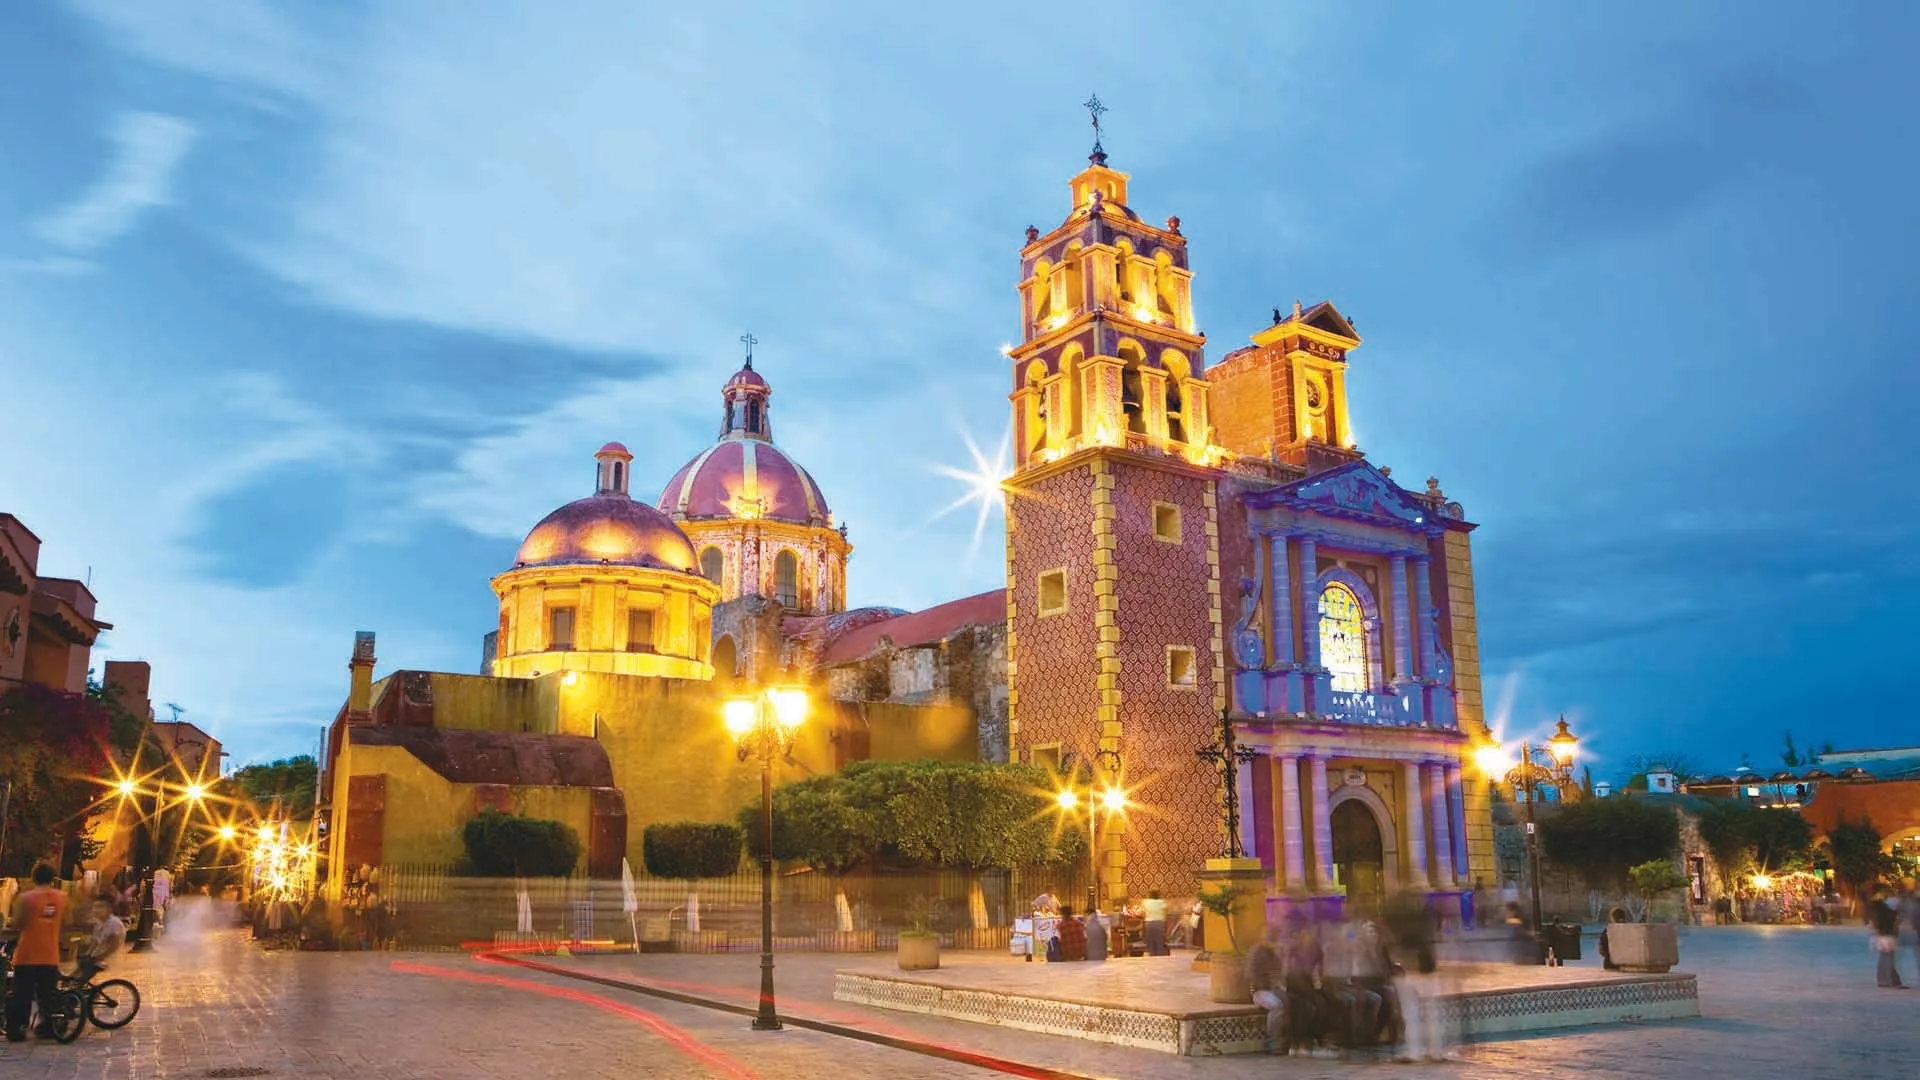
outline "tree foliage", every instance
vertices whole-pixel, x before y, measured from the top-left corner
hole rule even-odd
[[[1814,844],[1811,823],[1791,809],[1761,807],[1735,800],[1713,800],[1699,814],[1699,832],[1723,877],[1737,878],[1750,873],[1770,873],[1803,869],[1811,864]]]
[[[1843,822],[1830,831],[1820,851],[1829,861],[1836,877],[1854,896],[1860,896],[1885,876],[1896,871],[1899,864],[1882,850],[1880,832],[1865,818],[1854,822]]]
[[[6,852],[0,852],[0,872],[23,873],[38,859],[57,857],[64,841],[71,857],[91,858],[87,840],[76,848],[70,841],[87,833],[94,817],[103,809],[104,782],[111,774],[115,733],[112,711],[97,698],[23,682],[0,692],[0,780],[11,784],[6,815]]]
[[[1672,856],[1679,845],[1679,821],[1674,809],[1635,798],[1622,797],[1565,804],[1555,816],[1540,823],[1539,832],[1545,857],[1560,867],[1580,873],[1590,887],[1618,889],[1626,884],[1629,867]]]
[[[836,773],[811,777],[773,790],[773,858],[801,862],[820,872],[842,877],[875,856],[885,842],[882,827],[883,803],[877,806],[859,775]],[[742,809],[738,818],[750,852],[758,857],[764,850],[762,809],[757,803]]]
[[[733,824],[684,821],[651,824],[643,832],[643,861],[648,874],[665,879],[690,881],[731,875],[738,869],[744,837],[741,829]]]
[[[1044,769],[1020,765],[923,761],[896,764],[888,771],[865,778],[885,794],[885,836],[901,855],[911,860],[973,871],[1000,869],[1057,861],[1071,857],[1076,829],[1055,829],[1053,803],[1048,794],[1050,778]]]
[[[1629,867],[1628,876],[1633,891],[1649,902],[1656,900],[1662,893],[1688,885],[1689,878],[1667,859],[1655,859]]]
[[[232,795],[263,809],[277,803],[281,809],[281,816],[302,820],[310,817],[315,806],[319,777],[319,764],[312,755],[301,755],[269,762],[249,765],[237,770],[224,781],[231,789]]]
[[[478,876],[499,877],[517,876],[532,877],[566,876],[571,874],[582,853],[582,843],[576,830],[562,822],[531,818],[488,810],[469,820],[463,830],[462,837],[466,851],[468,872]]]

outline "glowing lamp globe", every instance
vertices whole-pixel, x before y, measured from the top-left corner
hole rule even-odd
[[[1475,753],[1476,764],[1483,775],[1496,778],[1503,776],[1511,766],[1509,756],[1506,750],[1498,744],[1488,744],[1479,748]]]
[[[758,710],[757,703],[750,699],[734,699],[726,702],[723,707],[723,721],[728,732],[738,739],[743,739],[753,731],[758,721]]]
[[[1119,788],[1108,788],[1101,793],[1101,805],[1110,813],[1122,810],[1127,806],[1127,799],[1125,791]]]
[[[780,726],[790,731],[800,726],[805,720],[809,711],[809,700],[805,690],[797,687],[773,687],[766,692]]]
[[[1548,741],[1550,750],[1555,760],[1563,767],[1572,764],[1578,743],[1577,737],[1573,736],[1569,730],[1567,722],[1563,718],[1558,721],[1556,733]]]
[[[123,779],[116,784],[116,788],[119,794],[123,797],[132,797],[136,792],[136,785],[131,779]]]
[[[1078,796],[1071,790],[1062,790],[1056,794],[1057,805],[1064,810],[1074,810],[1078,804]]]
[[[218,834],[221,840],[230,841],[236,838],[237,832],[236,828],[231,825],[223,825],[218,830]]]

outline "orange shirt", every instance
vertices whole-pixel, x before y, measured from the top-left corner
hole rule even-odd
[[[37,887],[19,895],[16,902],[20,913],[19,936],[13,959],[15,965],[57,965],[60,961],[60,933],[68,900],[63,892],[53,887]]]

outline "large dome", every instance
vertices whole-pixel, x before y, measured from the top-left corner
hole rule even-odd
[[[696,561],[691,541],[664,513],[619,491],[604,491],[568,504],[550,513],[536,525],[519,548],[514,568],[569,564],[610,564],[694,572]]]
[[[664,487],[657,506],[675,518],[698,519],[755,517],[816,526],[830,525],[830,509],[814,478],[771,442],[733,432],[681,468]]]

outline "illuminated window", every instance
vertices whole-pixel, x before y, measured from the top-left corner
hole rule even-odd
[[[548,651],[561,651],[572,650],[574,643],[575,609],[570,606],[549,608],[549,618]]]
[[[1182,536],[1181,512],[1177,506],[1157,502],[1153,507],[1153,532],[1157,540],[1176,544],[1181,542]]]
[[[627,652],[654,652],[653,632],[654,628],[653,611],[644,609],[630,609],[628,627]]]
[[[797,608],[798,604],[797,581],[798,575],[797,559],[793,552],[783,549],[776,557],[774,567],[774,600],[786,608]]]
[[[724,568],[724,555],[717,547],[708,547],[702,553],[700,557],[701,574],[716,585],[720,583]]]
[[[1197,670],[1194,648],[1179,646],[1169,646],[1167,654],[1167,681],[1169,686],[1190,688],[1197,684]]]
[[[1322,665],[1332,673],[1333,690],[1363,692],[1370,691],[1370,666],[1364,610],[1358,597],[1349,586],[1335,581],[1324,589],[1319,600],[1319,630]]]
[[[1053,570],[1041,574],[1039,578],[1039,614],[1045,616],[1065,611],[1067,607],[1067,583],[1065,570]]]

